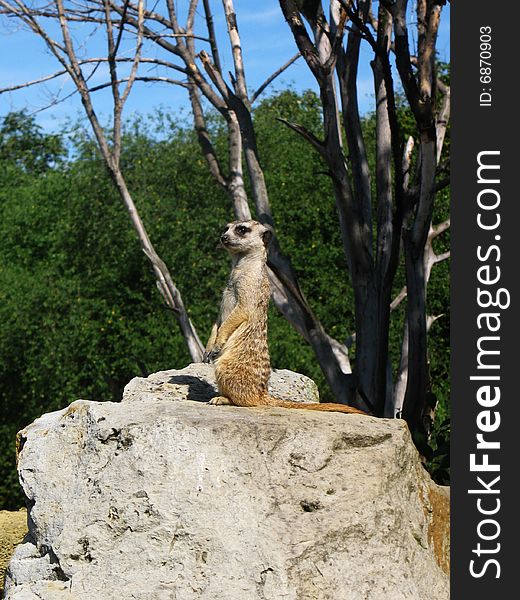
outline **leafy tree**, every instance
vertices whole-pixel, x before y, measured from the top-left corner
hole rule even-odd
[[[28,173],[42,173],[57,165],[63,160],[65,152],[61,136],[53,134],[44,134],[41,129],[32,118],[28,117],[23,111],[9,112],[1,121],[0,130],[0,161],[4,166],[13,165]]]

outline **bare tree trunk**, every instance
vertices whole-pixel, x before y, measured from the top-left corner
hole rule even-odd
[[[426,306],[426,283],[424,259],[424,253],[430,227],[433,208],[436,166],[436,130],[432,127],[429,132],[423,132],[421,143],[421,185],[414,223],[411,228],[404,231],[403,236],[407,287],[408,292],[407,313],[409,344],[408,353],[408,377],[403,410],[403,416],[409,424],[412,431],[424,433],[429,437],[430,431],[426,430],[423,418],[426,408],[426,393],[428,389]]]
[[[422,417],[425,406],[428,383],[427,351],[425,282],[423,261],[421,255],[417,256],[416,248],[409,231],[405,231],[403,236],[408,296],[407,305],[408,341],[408,373],[406,391],[403,412],[403,417],[408,423],[412,432],[423,432],[424,428]]]
[[[300,51],[319,84],[324,123],[324,142],[320,141],[299,125],[288,124],[312,144],[328,164],[337,206],[344,250],[351,277],[354,293],[356,322],[356,357],[355,380],[360,397],[359,404],[379,415],[383,414],[387,396],[388,372],[388,337],[390,296],[399,254],[400,220],[395,221],[392,211],[392,191],[391,164],[394,157],[393,144],[398,137],[397,122],[392,88],[386,91],[384,83],[388,78],[389,65],[376,64],[379,87],[378,118],[383,117],[388,125],[382,125],[378,133],[378,165],[384,165],[385,179],[382,168],[378,172],[378,255],[373,257],[370,178],[358,107],[356,86],[361,36],[367,34],[364,20],[368,17],[370,2],[360,2],[356,14],[351,13],[352,21],[346,51],[339,42],[347,13],[335,11],[332,41],[328,46],[328,56],[320,44],[322,37],[315,33],[315,43],[311,41],[299,13],[303,11],[313,30],[327,30],[321,8],[300,10],[294,0],[280,0],[280,4]],[[344,153],[337,107],[334,72],[335,64],[338,73],[344,126],[350,161],[348,168]],[[389,40],[379,41],[378,58],[389,48]],[[392,104],[386,99],[391,94]],[[402,184],[400,178],[395,186]]]
[[[408,372],[403,414],[413,434],[426,441],[430,433],[429,424],[425,417],[428,411],[426,394],[428,387],[426,295],[426,281],[424,254],[432,219],[438,149],[437,130],[439,125],[435,114],[437,79],[435,69],[435,48],[441,9],[440,4],[418,0],[417,5],[418,54],[416,62],[417,76],[413,73],[407,26],[407,0],[397,0],[390,8],[394,23],[396,62],[402,84],[420,133],[420,158],[417,173],[417,188],[411,195],[413,202],[408,225],[403,234],[405,265],[408,295],[407,304],[408,339]],[[449,95],[446,95],[447,103],[446,110],[449,114]],[[441,124],[440,133],[444,133]]]

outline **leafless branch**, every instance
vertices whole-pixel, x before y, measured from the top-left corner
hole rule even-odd
[[[324,142],[320,140],[311,132],[303,126],[298,124],[292,123],[283,118],[279,117],[276,119],[289,128],[296,132],[312,145],[318,152],[321,156],[326,157],[326,150]]]
[[[347,18],[347,13],[340,7],[339,15],[335,24],[334,25],[334,29],[329,56],[323,65],[324,72],[331,72],[337,62],[343,42],[344,31]]]
[[[186,23],[186,30],[191,33],[193,29],[195,16],[198,4],[198,0],[190,0],[188,9],[188,13]]]
[[[451,108],[451,104],[450,87],[444,84],[440,88],[439,85],[440,79],[437,84],[443,96],[441,107],[438,115],[436,121],[437,154],[437,164],[439,164],[441,158],[445,136],[450,116]]]
[[[406,286],[404,286],[399,293],[390,304],[390,311],[394,311],[403,301],[406,298],[407,294],[407,290]]]
[[[34,80],[29,81],[3,88],[0,88],[0,94],[15,91],[43,83],[67,74],[67,70],[61,70]],[[166,67],[186,74],[186,70],[179,66],[164,60],[141,57],[140,63]],[[93,58],[78,60],[78,64],[82,66],[84,65],[91,64],[97,65],[108,62],[107,57],[100,57],[96,58]],[[117,62],[125,63],[134,62],[134,58],[116,57]],[[172,79],[171,82],[177,85],[183,83]],[[86,77],[87,81],[90,75]]]
[[[283,14],[293,34],[296,43],[301,54],[304,58],[316,79],[320,80],[323,75],[323,70],[319,55],[316,48],[310,38],[304,23],[301,18],[299,9],[297,3],[293,0],[282,0],[280,4]]]
[[[209,40],[212,56],[213,62],[217,70],[222,73],[222,69],[221,64],[214,24],[214,21],[210,5],[209,0],[203,0],[204,11],[207,29],[208,30]]]
[[[132,79],[132,83],[136,81],[150,83],[157,82],[162,83],[166,83],[183,87],[187,89],[189,88],[189,84],[184,81],[175,80],[167,77],[157,76],[136,76]],[[92,87],[88,88],[89,93],[96,92],[111,86],[114,84],[111,82],[106,82]],[[125,77],[115,80],[117,85],[130,82],[130,77]]]
[[[278,69],[263,82],[253,94],[251,98],[251,104],[253,104],[267,87],[281,74],[297,60],[297,59],[301,57],[301,53],[299,52],[291,58]]]
[[[208,132],[198,89],[194,83],[191,83],[188,88],[194,121],[195,128],[201,148],[209,168],[210,172],[219,185],[225,189],[227,188],[227,183],[222,171],[215,149],[212,143]]]
[[[449,218],[437,225],[432,227],[431,236],[432,239],[440,235],[448,229],[449,229],[451,225],[451,221]]]
[[[451,252],[449,251],[447,251],[436,256],[435,259],[435,263],[438,263],[448,259],[451,257]]]
[[[403,157],[403,185],[405,190],[408,190],[409,186],[411,163],[412,155],[415,143],[413,137],[409,136],[404,150]]]
[[[206,51],[202,51],[198,54],[208,76],[226,102],[229,103],[230,96],[232,92],[223,78],[221,73],[216,69]]]
[[[237,95],[244,103],[248,104],[248,97],[242,51],[242,45],[238,29],[237,18],[232,0],[222,0],[231,47],[234,66],[234,73],[236,81],[236,91]]]
[[[41,78],[10,86],[4,88],[0,88],[0,94],[15,91],[43,83],[62,76],[68,72],[65,70],[60,70],[60,71],[41,77]]]
[[[137,76],[137,72],[141,58],[143,39],[143,22],[144,0],[139,0],[139,12],[138,21],[137,38],[135,54],[127,84],[121,97],[121,105],[124,106],[130,92],[133,84]]]

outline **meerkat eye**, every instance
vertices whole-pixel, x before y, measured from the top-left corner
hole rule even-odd
[[[246,233],[251,230],[245,226],[241,225],[239,225],[238,227],[237,225],[235,232],[242,236],[246,234]]]

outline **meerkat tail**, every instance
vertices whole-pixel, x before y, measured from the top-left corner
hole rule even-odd
[[[368,415],[363,411],[347,405],[336,403],[306,403],[282,401],[273,398],[274,406],[277,406],[285,408],[292,408],[310,410],[332,412],[340,412],[348,414],[353,414]]]

